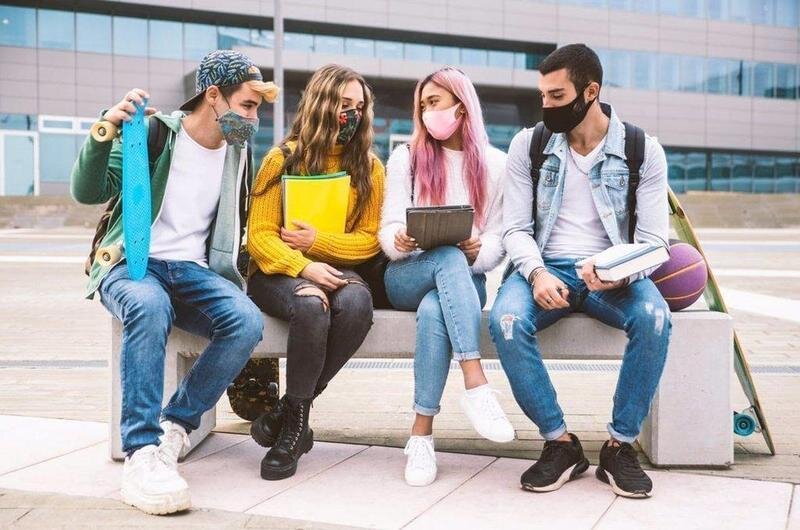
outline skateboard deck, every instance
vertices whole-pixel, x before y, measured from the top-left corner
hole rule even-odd
[[[776,455],[774,445],[745,354],[737,334],[734,329],[734,367],[737,377],[746,396],[751,406],[741,413],[734,413],[734,429],[737,434],[746,435],[756,431],[760,431],[772,455]],[[695,247],[705,260],[708,267],[708,280],[704,296],[710,310],[720,312],[729,313],[718,284],[694,229],[686,214],[674,193],[670,189],[668,198],[673,226],[680,239]]]
[[[125,254],[129,276],[133,280],[141,280],[146,274],[149,253],[151,220],[152,213],[149,166],[147,143],[147,128],[144,118],[144,111],[147,104],[146,99],[143,105],[136,105],[136,111],[131,120],[123,123],[122,136],[123,167],[122,186],[122,216]]]

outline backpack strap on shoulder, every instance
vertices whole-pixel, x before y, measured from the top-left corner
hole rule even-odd
[[[624,122],[625,132],[625,153],[629,174],[627,200],[627,206],[629,214],[629,225],[628,236],[630,242],[633,243],[637,220],[636,212],[637,202],[636,194],[641,178],[640,171],[644,160],[645,148],[645,135],[642,129],[630,123]]]
[[[531,163],[530,175],[532,182],[532,218],[535,227],[537,211],[537,198],[538,186],[540,178],[540,170],[547,156],[544,151],[553,133],[546,128],[543,122],[538,122],[534,127],[529,148],[529,155]]]
[[[150,170],[152,174],[156,161],[163,151],[166,144],[169,131],[166,125],[160,120],[152,116],[148,120],[148,157]]]

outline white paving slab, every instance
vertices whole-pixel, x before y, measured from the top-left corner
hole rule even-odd
[[[437,453],[439,472],[437,481],[425,488],[410,487],[404,482],[403,474],[406,458],[401,448],[371,447],[366,450],[322,473],[251,509],[248,513],[363,527],[398,528],[406,524],[423,511],[437,502],[493,461],[494,457]]]
[[[407,527],[411,529],[456,528],[460,530],[488,528],[518,529],[591,528],[614,501],[615,496],[609,489],[594,478],[594,465],[579,478],[568,483],[559,490],[551,493],[535,493],[521,490],[519,477],[534,461],[502,458],[493,463],[458,489],[422,514]]]
[[[96,444],[107,438],[107,424],[103,423],[4,415],[0,415],[0,475],[80,449]]]
[[[232,511],[243,512],[297,485],[368,448],[365,446],[317,442],[312,450],[301,459],[297,473],[291,478],[279,481],[265,481],[260,476],[260,463],[267,450],[258,446],[252,439],[205,458],[180,466],[181,473],[190,485],[193,506]]]
[[[800,486],[795,486],[794,488],[792,505],[788,521],[787,530],[800,530]]]
[[[233,446],[244,442],[250,439],[249,436],[224,433],[218,433],[212,432],[209,436],[200,443],[185,459],[183,463],[187,464],[200,459],[205,458],[218,452],[223,451]]]
[[[86,448],[0,476],[0,488],[100,497],[106,496],[120,487],[122,464],[108,460],[108,447],[106,441]]]
[[[752,530],[783,530],[786,526],[787,516],[793,488],[791,484],[663,472],[651,472],[654,483],[654,496],[649,499],[617,499],[596,528],[600,530],[647,529],[699,529],[718,528]]]

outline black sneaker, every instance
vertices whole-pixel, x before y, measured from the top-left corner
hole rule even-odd
[[[569,481],[587,470],[590,462],[585,458],[580,441],[575,435],[570,433],[571,442],[546,441],[541,455],[538,461],[527,470],[521,477],[522,488],[529,491],[540,492],[555,491]]]
[[[600,462],[596,471],[596,477],[601,481],[610,485],[616,495],[631,498],[645,498],[650,496],[652,491],[652,482],[650,478],[642,469],[639,463],[636,451],[631,444],[622,442],[616,447],[605,441],[600,453]]]

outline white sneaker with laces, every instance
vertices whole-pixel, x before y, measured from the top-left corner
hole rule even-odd
[[[500,443],[511,442],[515,437],[515,430],[507,418],[495,396],[498,392],[491,389],[488,384],[464,391],[460,401],[461,407],[478,433],[488,440]]]
[[[178,460],[184,450],[189,448],[191,444],[186,431],[184,427],[169,420],[163,420],[160,424],[164,434],[160,438],[160,444],[158,448],[162,455],[164,461],[173,468],[177,469]]]
[[[165,458],[156,445],[148,445],[138,450],[131,456],[126,458],[124,462],[121,495],[123,502],[136,507],[146,513],[160,515],[186,510],[192,506],[187,482],[179,474],[176,468],[165,462]]]
[[[407,463],[405,470],[405,479],[408,485],[413,486],[426,486],[431,484],[436,479],[437,471],[436,458],[434,450],[434,445],[432,436],[414,436],[412,435],[405,446],[404,453],[408,456]]]

